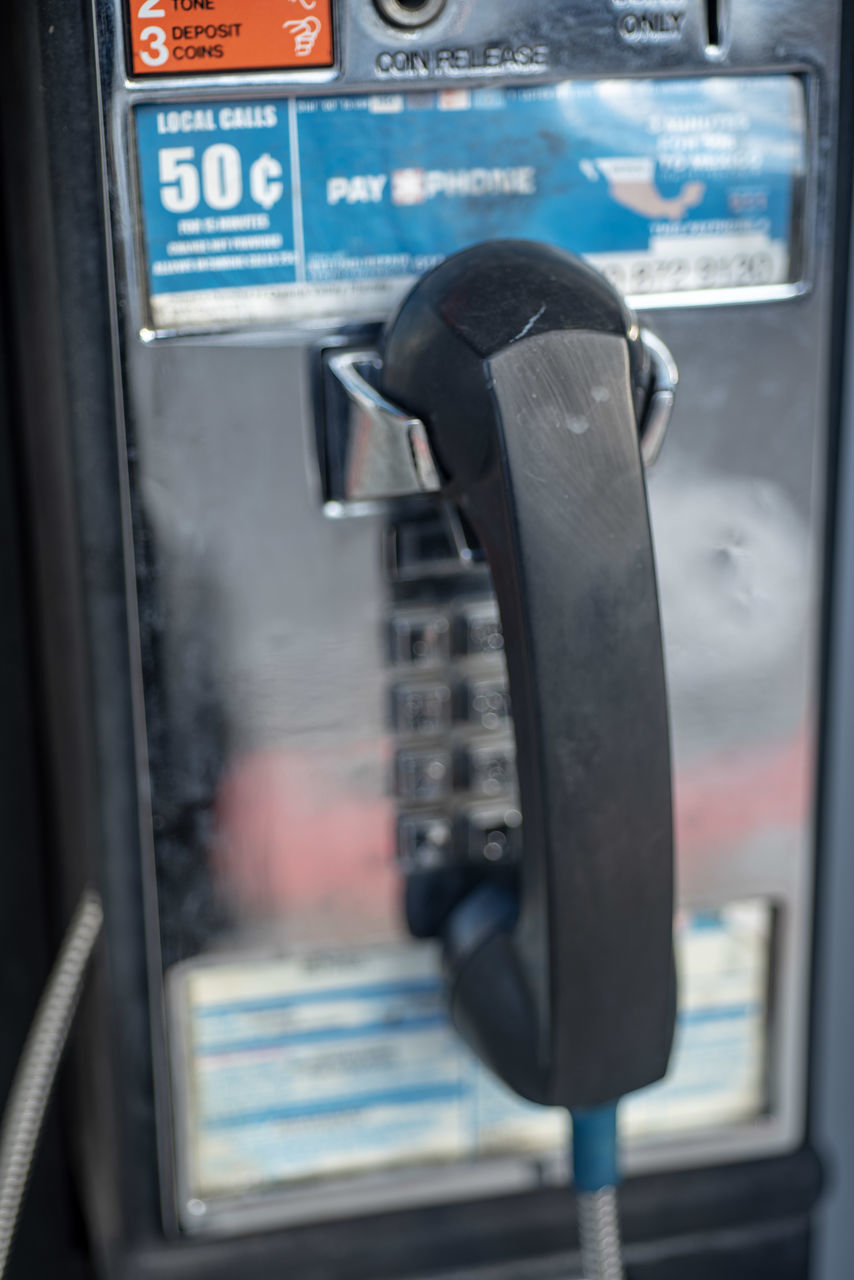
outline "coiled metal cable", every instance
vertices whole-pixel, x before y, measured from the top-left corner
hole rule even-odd
[[[595,1191],[577,1193],[577,1206],[583,1277],[587,1280],[624,1280],[616,1187],[608,1186]]]
[[[79,998],[86,966],[100,931],[103,915],[100,897],[88,888],[82,896],[65,936],[37,1009],[20,1057],[6,1105],[0,1130],[0,1280],[4,1276],[29,1175],[60,1059]]]

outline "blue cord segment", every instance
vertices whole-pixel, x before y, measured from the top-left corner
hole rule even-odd
[[[575,1109],[571,1111],[573,1134],[572,1149],[574,1182],[577,1192],[596,1192],[606,1187],[615,1187],[619,1181],[617,1142],[617,1101],[592,1108]]]

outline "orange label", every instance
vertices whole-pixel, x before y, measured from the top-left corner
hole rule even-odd
[[[213,74],[224,71],[289,69],[330,66],[333,61],[332,0],[128,0],[133,73],[137,75]]]

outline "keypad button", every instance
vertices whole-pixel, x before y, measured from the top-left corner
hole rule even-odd
[[[511,743],[471,747],[465,754],[461,771],[464,783],[474,794],[486,796],[497,796],[513,790],[516,784],[515,755],[515,746]]]
[[[521,833],[522,816],[518,809],[511,807],[504,807],[486,810],[471,810],[464,818],[466,833],[465,845],[468,859],[476,863],[507,864],[517,861],[521,851]]]
[[[393,581],[411,581],[432,576],[458,572],[460,563],[447,520],[442,513],[434,510],[423,514],[417,518],[411,515],[388,526],[385,531],[383,543],[383,557],[386,574]]]
[[[464,654],[486,656],[503,654],[504,648],[503,634],[497,605],[494,600],[468,606],[459,617],[456,628],[458,649]]]
[[[407,870],[430,870],[444,866],[452,861],[452,832],[450,819],[440,814],[419,816],[405,815],[400,818],[398,824],[398,856]]]
[[[449,752],[425,750],[402,750],[397,753],[396,766],[396,790],[399,797],[415,804],[435,803],[444,799],[450,794],[452,785],[452,760]]]
[[[436,682],[428,684],[407,684],[395,686],[392,692],[392,705],[394,726],[400,733],[415,734],[437,734],[448,730],[451,722],[451,691],[447,684]]]
[[[450,624],[447,616],[440,613],[427,614],[395,615],[390,622],[392,660],[397,663],[409,663],[421,665],[440,664],[448,660],[450,653]]]
[[[507,727],[510,717],[509,693],[505,677],[494,679],[481,679],[468,681],[464,687],[463,713],[465,720],[481,729],[492,732]]]

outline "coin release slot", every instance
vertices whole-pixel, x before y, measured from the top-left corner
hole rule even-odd
[[[377,11],[384,20],[397,27],[409,29],[422,27],[433,21],[444,9],[446,0],[374,0]]]

